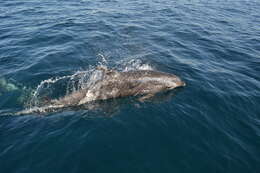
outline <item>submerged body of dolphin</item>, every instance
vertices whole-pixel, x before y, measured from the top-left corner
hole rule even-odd
[[[149,98],[153,96],[157,93],[163,91],[171,90],[178,87],[185,86],[185,82],[175,75],[157,71],[147,70],[138,70],[134,71],[120,72],[115,70],[111,70],[104,67],[98,67],[97,70],[100,71],[102,77],[89,87],[74,92],[62,98],[53,100],[52,99],[51,104],[58,105],[68,106],[81,105],[93,101],[130,96],[141,96],[140,100],[142,101]]]

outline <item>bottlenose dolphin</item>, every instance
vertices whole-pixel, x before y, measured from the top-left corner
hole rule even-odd
[[[181,80],[178,76],[168,73],[150,70],[138,70],[132,71],[120,72],[116,70],[109,69],[103,66],[99,66],[96,70],[100,72],[100,79],[96,81],[91,85],[85,88],[83,88],[59,99],[54,99],[49,102],[53,105],[61,105],[65,107],[70,106],[76,106],[84,104],[89,102],[109,99],[130,96],[140,96],[139,100],[143,101],[152,97],[158,92],[171,90],[178,87],[185,86],[185,82]]]

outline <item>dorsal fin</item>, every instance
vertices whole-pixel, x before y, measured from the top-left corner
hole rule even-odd
[[[100,65],[96,67],[97,70],[104,71],[104,72],[108,70],[108,68],[106,66]]]
[[[100,65],[96,67],[96,69],[101,71],[105,73],[106,74],[117,73],[117,71],[116,70],[108,69],[106,66]]]

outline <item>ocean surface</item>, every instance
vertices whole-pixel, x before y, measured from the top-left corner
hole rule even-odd
[[[211,1],[203,0],[96,0],[92,1],[88,0],[13,0],[7,1],[1,0],[0,5],[0,173],[7,173],[118,173],[191,173],[213,172],[220,173],[260,173],[260,0],[215,0]],[[84,106],[56,109],[40,109],[52,99],[60,98],[69,94],[94,81],[96,68],[101,65],[121,71],[149,69],[175,74],[186,82],[186,86],[173,91],[159,94],[153,98],[142,102],[130,97],[109,100]]]

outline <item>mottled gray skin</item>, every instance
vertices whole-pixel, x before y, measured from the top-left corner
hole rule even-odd
[[[134,71],[120,72],[102,67],[96,68],[102,72],[102,79],[98,80],[92,87],[80,90],[73,93],[58,100],[54,100],[51,102],[60,105],[68,106],[85,104],[86,103],[92,101],[100,100],[104,100],[112,98],[116,98],[130,96],[141,96],[140,101],[143,101],[153,96],[157,93],[163,91],[171,90],[177,87],[185,86],[185,84],[180,78],[175,75],[157,71],[147,70],[138,70]]]

